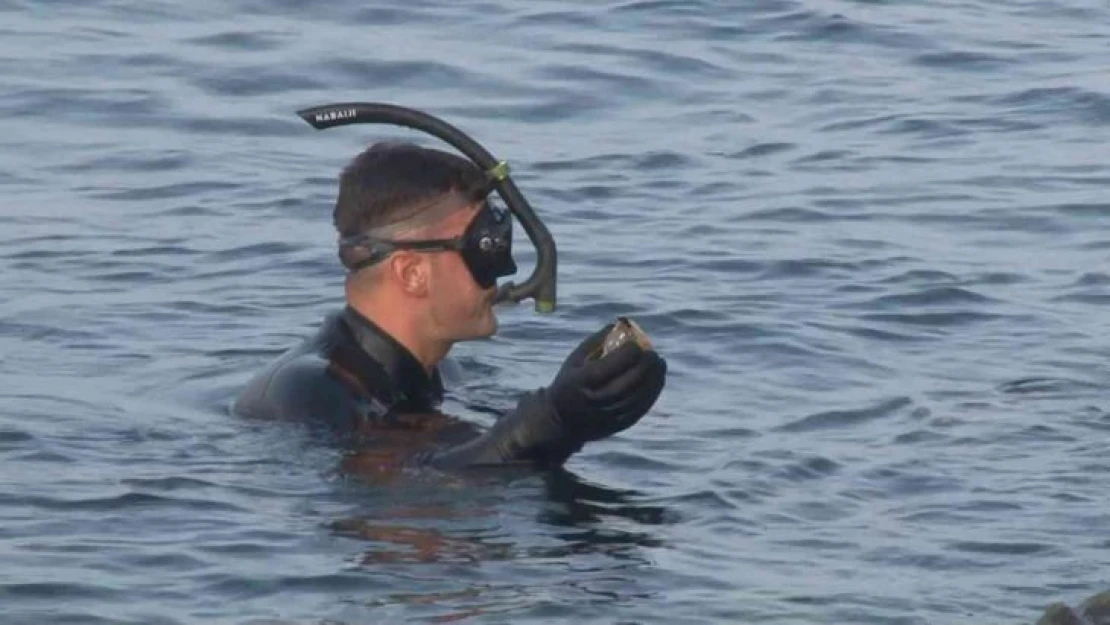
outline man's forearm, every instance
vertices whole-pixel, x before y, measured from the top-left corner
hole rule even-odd
[[[580,450],[583,443],[567,434],[550,404],[546,399],[544,389],[522,395],[513,411],[502,416],[494,426],[477,438],[457,446],[430,454],[422,458],[421,464],[428,464],[445,468],[454,468],[514,464],[531,464],[540,468],[554,468],[560,466],[574,453]]]

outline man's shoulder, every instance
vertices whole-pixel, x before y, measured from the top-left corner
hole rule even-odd
[[[235,401],[233,411],[240,416],[260,419],[301,420],[327,423],[342,428],[354,427],[356,400],[353,392],[332,370],[329,361],[310,348],[310,344],[290,350],[253,377],[247,384]]]

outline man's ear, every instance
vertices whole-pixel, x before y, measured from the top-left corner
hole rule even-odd
[[[395,251],[388,260],[390,278],[407,294],[414,297],[425,297],[428,291],[429,275],[430,269],[427,256],[407,251]]]

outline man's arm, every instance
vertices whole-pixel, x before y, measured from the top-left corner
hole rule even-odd
[[[418,462],[444,468],[458,468],[513,464],[529,464],[542,468],[554,468],[560,466],[574,453],[580,450],[585,442],[563,430],[558,419],[546,397],[546,388],[523,394],[514,410],[500,417],[492,427],[480,436],[467,442],[451,448],[421,456]]]
[[[551,385],[522,395],[513,411],[501,417],[493,427],[478,438],[453,448],[422,457],[422,462],[447,468],[526,463],[542,468],[557,468],[588,442],[603,439],[634,425],[654,405],[665,383],[666,361],[653,350],[645,350],[635,343],[628,343],[601,359],[587,358],[609,331],[607,327],[583,341],[568,357]]]

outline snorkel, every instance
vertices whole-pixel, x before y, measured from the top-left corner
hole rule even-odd
[[[497,160],[478,143],[458,129],[435,117],[419,111],[391,104],[350,102],[322,105],[297,111],[297,115],[318,130],[353,124],[374,123],[398,125],[426,132],[450,144],[474,162],[486,175],[510,211],[517,217],[537,252],[536,266],[529,278],[519,285],[509,281],[499,287],[495,299],[496,303],[517,303],[528,298],[534,298],[536,312],[551,313],[556,305],[556,275],[557,263],[555,242],[549,231],[530,206],[509,175],[508,162]]]

